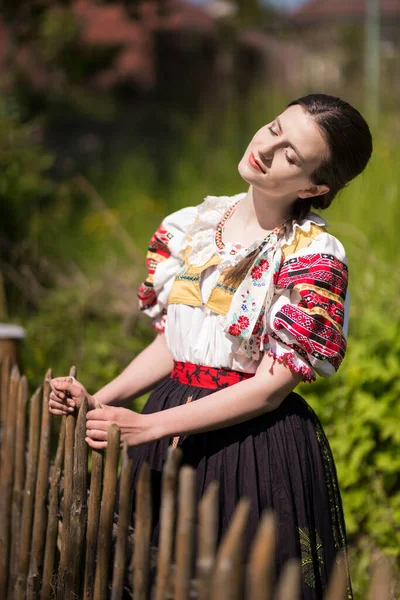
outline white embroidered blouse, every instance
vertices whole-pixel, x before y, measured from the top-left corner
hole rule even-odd
[[[263,240],[257,240],[249,248],[223,244],[223,225],[245,193],[232,196],[208,196],[200,206],[184,208],[166,217],[151,239],[147,259],[149,275],[138,291],[140,308],[152,318],[155,328],[164,332],[173,360],[254,373],[265,351],[301,375],[304,381],[313,381],[316,373],[325,377],[331,376],[338,368],[345,354],[348,316],[347,263],[342,244],[326,231],[326,222],[311,212],[303,222],[296,224],[289,238],[278,239],[276,231]],[[260,251],[242,282],[236,288],[224,282],[224,273],[258,247]]]

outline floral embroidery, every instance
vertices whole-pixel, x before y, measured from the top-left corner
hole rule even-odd
[[[244,329],[248,327],[250,323],[250,321],[248,317],[243,315],[238,318],[238,323],[241,328]]]
[[[316,566],[318,569],[318,573],[320,578],[322,577],[322,573],[324,562],[324,552],[321,538],[317,530],[315,533],[315,541],[311,539],[310,533],[308,527],[297,529],[300,537],[301,561],[303,580],[310,587],[315,587],[316,583]]]
[[[316,434],[317,440],[320,446],[326,483],[329,499],[332,527],[332,531],[336,553],[342,551],[347,578],[347,596],[348,600],[353,598],[349,573],[348,553],[347,548],[345,526],[343,518],[343,508],[338,483],[336,470],[332,453],[329,443],[323,430],[321,425],[317,420],[316,425]],[[312,416],[316,418],[315,412],[308,404],[307,407]]]
[[[260,286],[260,287],[265,285],[265,281],[259,281],[263,279],[264,274],[268,272],[270,264],[268,260],[263,258],[259,258],[254,265],[251,270],[250,275],[253,281],[253,285]]]
[[[230,335],[237,336],[239,336],[241,332],[242,331],[240,326],[236,323],[235,324],[231,324],[228,331]]]
[[[268,271],[269,267],[269,261],[265,259],[259,259],[254,266],[251,271],[251,276],[252,278],[257,280],[261,279],[264,273],[264,272]]]
[[[242,340],[237,352],[255,360],[259,358],[261,338],[256,337],[261,333],[262,324],[265,312],[270,307],[274,293],[274,273],[279,270],[281,261],[281,253],[279,245],[276,249],[278,229],[269,234],[260,247],[259,255],[249,272],[240,285],[237,292],[232,301],[231,307],[227,317],[227,326],[225,330],[230,334]],[[246,320],[242,320],[245,315]]]

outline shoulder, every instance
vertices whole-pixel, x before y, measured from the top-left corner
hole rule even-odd
[[[215,229],[226,214],[229,209],[231,208],[244,197],[247,193],[240,193],[232,196],[214,196],[210,195],[206,196],[201,204],[197,206],[197,218],[195,222],[195,230]]]
[[[293,230],[289,236],[283,239],[281,244],[282,256],[282,262],[286,262],[289,259],[309,255],[325,254],[333,257],[340,262],[347,266],[347,262],[346,253],[343,245],[340,240],[328,232],[326,222],[318,215],[314,213],[310,213],[306,219],[294,226]]]
[[[203,228],[216,226],[226,213],[229,208],[234,205],[245,196],[245,193],[241,193],[231,196],[216,196],[210,195],[206,196],[202,202],[195,206],[190,206],[182,208],[170,214],[163,219],[163,225],[171,227],[184,228],[191,224],[198,225]]]

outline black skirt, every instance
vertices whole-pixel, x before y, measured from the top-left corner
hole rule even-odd
[[[200,499],[210,482],[216,480],[219,484],[219,541],[227,529],[239,499],[247,496],[251,502],[248,526],[246,530],[246,554],[252,541],[264,509],[273,509],[277,523],[276,576],[281,572],[282,567],[289,558],[300,558],[302,567],[302,600],[317,600],[321,599],[337,555],[340,550],[348,573],[345,524],[335,465],[329,444],[316,414],[301,396],[293,392],[288,395],[277,409],[243,423],[218,430],[188,436],[178,441],[183,453],[183,463],[195,467],[197,475],[197,498]],[[171,439],[165,439],[131,448],[129,452],[133,463],[133,492],[143,461],[148,461],[151,471],[153,506],[153,523],[152,544],[158,546],[161,476]],[[146,414],[185,404],[190,395],[193,401],[218,391],[186,384],[167,378],[160,383],[150,396],[143,410]],[[348,599],[352,598],[350,578],[348,584]]]

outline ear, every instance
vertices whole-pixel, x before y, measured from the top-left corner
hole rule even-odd
[[[314,185],[314,184],[309,187],[309,188],[302,190],[301,189],[298,193],[298,197],[303,198],[308,198],[312,197],[326,194],[330,189],[327,185],[323,184],[319,185]]]

